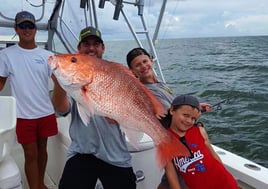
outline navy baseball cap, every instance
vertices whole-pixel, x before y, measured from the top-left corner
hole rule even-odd
[[[15,19],[15,23],[16,25],[22,23],[22,22],[26,22],[27,21],[32,23],[35,24],[35,19],[34,15],[27,11],[20,11],[22,12],[18,12],[16,15]]]

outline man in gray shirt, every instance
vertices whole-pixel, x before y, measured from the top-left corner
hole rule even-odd
[[[72,117],[70,127],[71,144],[68,151],[67,160],[58,189],[94,189],[98,178],[100,180],[104,188],[129,189],[136,189],[136,178],[131,165],[131,156],[128,150],[124,133],[121,131],[117,122],[108,118],[100,116],[92,116],[88,125],[84,124],[78,112],[76,102],[70,97],[66,93],[59,85],[55,77],[53,77],[54,83],[55,84],[52,99],[53,104],[58,113],[62,115],[66,115],[70,112]],[[80,32],[79,43],[77,47],[79,53],[102,58],[105,48],[100,31],[92,27],[87,27]]]

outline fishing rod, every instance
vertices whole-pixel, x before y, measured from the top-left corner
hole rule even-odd
[[[229,103],[230,100],[240,95],[238,94],[234,95],[233,95],[227,98],[226,98],[223,100],[212,105],[211,106],[212,109],[216,107],[216,110],[222,110],[222,106],[220,106],[224,103]],[[207,111],[204,109],[202,109],[201,112],[204,113]]]

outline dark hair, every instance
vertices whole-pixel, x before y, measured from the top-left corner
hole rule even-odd
[[[163,127],[167,129],[169,128],[171,124],[172,116],[170,113],[170,109],[168,109],[168,112],[166,116],[165,117],[161,117],[159,120]]]
[[[167,129],[170,127],[172,119],[172,115],[170,113],[170,109],[168,109],[167,112],[168,112],[166,116],[165,117],[161,117],[159,120],[163,127]],[[173,110],[175,110],[179,109],[182,105],[176,105],[171,107],[173,107]]]
[[[144,55],[148,55],[146,56],[151,57],[149,53],[144,49],[140,47],[136,48],[135,48],[128,52],[127,56],[126,57],[127,63],[129,68],[131,68],[131,61],[137,57],[137,56]]]
[[[170,109],[168,109],[168,112],[166,116],[165,117],[161,117],[159,120],[163,127],[167,129],[170,127],[172,119],[172,115],[170,113]],[[192,107],[193,108],[197,109],[199,112],[199,109],[195,106],[187,104],[180,104],[178,105],[172,105],[173,110],[175,111],[180,108],[180,107],[184,105],[188,105]],[[203,125],[202,121],[201,124]]]

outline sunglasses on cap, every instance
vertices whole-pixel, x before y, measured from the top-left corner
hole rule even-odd
[[[16,25],[21,29],[27,29],[25,28],[31,29],[35,29],[36,28],[35,24],[31,23],[26,23],[24,22]]]

